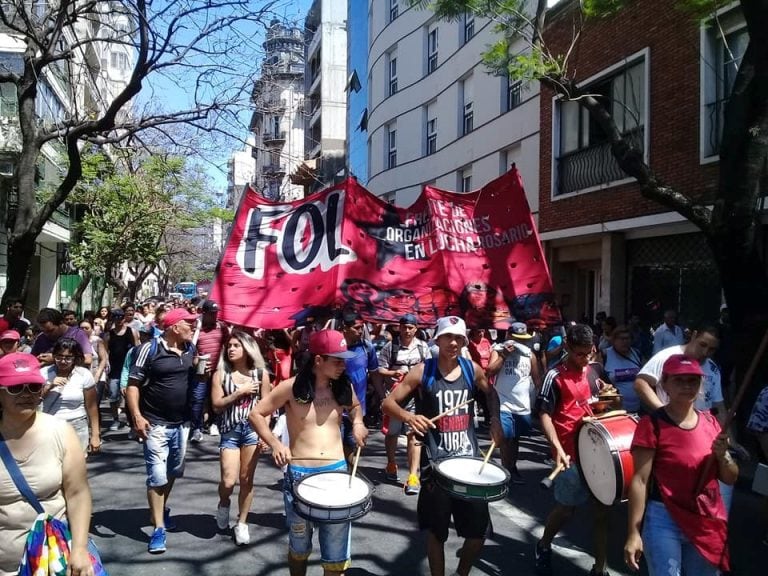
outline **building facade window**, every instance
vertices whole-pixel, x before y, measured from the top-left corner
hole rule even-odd
[[[399,0],[390,0],[389,5],[389,21],[391,22],[395,20],[399,15]]]
[[[460,83],[461,91],[462,112],[461,114],[462,122],[460,134],[465,135],[473,131],[474,125],[473,96],[473,84],[472,77],[467,77]]]
[[[553,191],[555,196],[603,186],[626,178],[612,154],[608,137],[585,109],[581,107],[578,101],[557,101],[555,112],[559,139],[556,143],[557,166]],[[598,96],[607,108],[622,135],[640,150],[644,151],[645,122],[647,91],[645,76],[645,59],[641,58],[588,85],[588,91]]]
[[[110,55],[110,64],[112,68],[117,70],[124,71],[128,69],[128,57],[125,53],[119,52],[112,52]]]
[[[463,169],[459,170],[458,174],[458,178],[457,187],[461,193],[466,193],[472,191],[472,171],[471,166]]]
[[[506,94],[506,111],[509,111],[519,106],[522,101],[522,81],[513,79],[507,76],[506,81],[507,85]]]
[[[425,152],[427,156],[435,153],[437,149],[437,119],[436,115],[437,105],[434,101],[426,107],[426,130],[425,134],[426,138],[426,143]]]
[[[435,25],[428,29],[427,40],[427,75],[435,71],[438,65],[438,29],[437,25]]]
[[[392,52],[388,54],[388,95],[391,96],[397,93],[398,89],[397,68],[397,57],[396,53]]]
[[[722,138],[725,108],[733,88],[737,73],[749,41],[749,36],[741,12],[737,10],[732,10],[718,17],[718,23],[709,22],[705,25],[702,70],[702,77],[703,94],[701,126],[702,131],[701,146],[701,157],[706,158],[718,156]]]
[[[397,133],[396,126],[390,124],[387,128],[387,168],[390,169],[397,167]]]
[[[18,115],[18,104],[16,84],[11,82],[0,83],[0,117],[7,118],[16,118]]]
[[[470,13],[465,13],[463,19],[463,39],[464,43],[469,42],[473,37],[475,33],[475,19],[474,14]]]

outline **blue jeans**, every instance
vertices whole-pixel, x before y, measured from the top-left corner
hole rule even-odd
[[[208,391],[209,384],[207,380],[201,382],[198,380],[194,385],[191,404],[191,431],[202,430],[203,426],[203,414],[204,414]]]
[[[718,569],[707,561],[688,540],[671,517],[663,503],[657,500],[649,500],[646,509],[642,535],[644,546],[644,550],[649,576],[679,576],[684,572],[686,576],[715,576],[719,573]]]
[[[289,530],[289,555],[296,560],[305,560],[309,557],[312,550],[312,540],[314,528],[318,528],[321,556],[321,563],[326,570],[335,571],[344,571],[349,567],[351,552],[351,522],[335,523],[314,523],[301,517],[296,511],[293,504],[293,483],[305,475],[316,472],[346,470],[346,462],[342,460],[322,467],[310,468],[290,465],[284,477],[284,502],[287,526]]]

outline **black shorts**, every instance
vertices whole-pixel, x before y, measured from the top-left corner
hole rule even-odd
[[[491,526],[488,503],[463,500],[452,496],[435,484],[431,478],[423,479],[418,499],[417,510],[419,529],[428,530],[434,534],[440,542],[445,542],[448,537],[449,526],[452,516],[458,537],[473,539],[484,539],[488,536]]]

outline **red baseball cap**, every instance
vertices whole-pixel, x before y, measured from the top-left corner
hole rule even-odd
[[[174,308],[166,313],[162,320],[162,325],[163,329],[167,329],[182,321],[191,322],[196,322],[198,318],[196,314],[190,312],[184,308]]]
[[[346,341],[342,333],[338,331],[326,329],[312,333],[309,339],[309,352],[316,355],[322,355],[345,359],[353,358],[355,353],[347,349]]]
[[[704,374],[698,361],[685,355],[679,354],[669,357],[664,363],[662,371],[664,375],[692,375],[703,376]]]
[[[0,334],[0,341],[7,340],[20,341],[21,335],[15,330],[6,330]]]
[[[28,353],[23,353],[15,352],[0,357],[0,386],[6,387],[21,384],[45,384],[45,379],[40,372],[40,365],[36,357]]]

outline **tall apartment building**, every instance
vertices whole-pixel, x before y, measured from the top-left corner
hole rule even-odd
[[[253,155],[255,162],[254,188],[265,197],[272,200],[290,201],[303,197],[303,188],[292,183],[288,177],[304,159],[304,130],[303,113],[304,91],[304,35],[300,28],[289,26],[277,20],[272,20],[263,45],[266,55],[263,61],[260,78],[255,81],[252,98],[255,108],[251,122],[251,130],[254,134]]]
[[[228,161],[227,166],[227,178],[226,207],[230,209],[237,209],[240,202],[243,191],[247,185],[254,186],[256,176],[255,171],[254,152],[255,138],[251,135],[243,150],[234,152]]]
[[[368,92],[367,72],[368,66],[368,3],[357,0],[348,0],[347,16],[348,76],[346,87],[348,103],[346,125],[346,146],[347,174],[355,177],[361,184],[366,185],[368,177],[367,152]]]
[[[303,185],[307,193],[315,192],[344,178],[347,101],[345,86],[347,82],[347,0],[314,0],[305,20],[306,60],[305,85],[305,160],[291,176],[293,182]]]
[[[717,317],[721,297],[718,273],[702,234],[680,215],[642,197],[638,183],[624,175],[612,157],[606,138],[576,102],[565,102],[547,90],[542,90],[541,112],[540,230],[550,264],[556,294],[568,319],[594,316],[599,310],[615,315],[620,322],[634,313],[647,322],[659,322],[665,308],[679,309],[685,322]],[[569,67],[578,72],[577,80],[607,100],[620,129],[639,146],[651,168],[666,184],[708,205],[718,184],[718,150],[722,132],[722,116],[748,37],[738,6],[720,11],[718,27],[686,17],[657,17],[676,11],[674,0],[648,0],[630,4],[611,19],[587,20],[581,31],[580,46],[572,52]],[[546,41],[553,54],[567,51],[578,16],[578,1],[568,0],[549,11]]]
[[[426,183],[448,190],[467,191],[476,189],[506,172],[514,162],[521,172],[532,212],[538,211],[539,151],[539,100],[537,84],[526,85],[487,73],[480,56],[493,40],[493,23],[467,15],[458,21],[438,21],[431,11],[412,8],[406,0],[371,0],[368,5],[369,39],[368,86],[368,189],[387,200],[406,206],[416,199]]]

